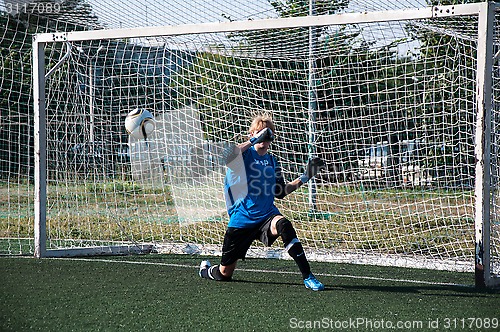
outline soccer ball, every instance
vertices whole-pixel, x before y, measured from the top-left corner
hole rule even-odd
[[[125,120],[125,127],[129,135],[130,135],[138,139],[144,139],[148,137],[154,130],[155,126],[155,121],[153,115],[148,110],[142,109],[133,109],[127,116]]]

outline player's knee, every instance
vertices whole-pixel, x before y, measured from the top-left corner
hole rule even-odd
[[[296,232],[292,224],[289,220],[284,217],[283,217],[276,222],[276,229],[278,233],[281,237],[286,248],[292,241],[298,241]]]

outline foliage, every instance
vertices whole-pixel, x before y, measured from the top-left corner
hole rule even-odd
[[[426,127],[423,134],[429,146],[427,157],[424,164],[432,168],[437,177],[446,181],[447,177],[464,177],[473,178],[475,161],[473,136],[475,120],[475,98],[476,84],[475,80],[476,56],[476,46],[473,38],[467,37],[470,33],[475,34],[477,23],[477,17],[458,17],[451,19],[442,19],[436,18],[431,21],[423,21],[418,24],[409,24],[406,29],[412,37],[420,42],[419,53],[416,62],[420,71],[427,79],[421,83],[421,94],[419,99],[423,106],[419,112],[426,121],[421,124]],[[463,3],[465,1],[450,0],[442,1],[428,0],[429,5],[451,5]],[[469,0],[464,3],[482,2],[478,0]]]
[[[172,79],[177,107],[182,107],[186,103],[194,106],[200,111],[208,140],[216,136],[232,140],[234,133],[245,133],[249,116],[256,111],[271,111],[278,125],[284,126],[279,133],[278,150],[286,152],[287,168],[296,173],[295,165],[302,165],[310,150],[307,122],[311,116],[316,117],[318,132],[331,134],[316,139],[316,152],[326,159],[334,161],[330,164],[338,169],[350,168],[349,163],[337,162],[349,158],[347,150],[355,153],[359,146],[376,139],[394,142],[412,137],[412,129],[421,125],[408,119],[423,119],[413,114],[419,110],[410,110],[404,105],[411,105],[420,92],[408,93],[406,86],[414,71],[418,69],[410,58],[398,56],[396,46],[399,40],[380,46],[363,41],[361,28],[354,26],[316,28],[313,32],[308,28],[297,28],[247,31],[227,34],[233,48],[228,49],[226,45],[212,45],[209,50],[198,53],[191,67],[182,69]],[[308,14],[308,1],[272,1],[271,3],[280,17],[304,16]],[[317,15],[335,13],[347,6],[347,1],[317,3]],[[378,111],[385,112],[392,118],[399,119],[386,126],[370,122],[368,115]],[[310,33],[315,34],[317,39],[312,73],[309,54]],[[361,132],[358,128],[367,128],[379,125],[377,138],[371,132]],[[390,133],[410,132],[401,138]],[[393,100],[400,100],[402,105],[395,105]],[[311,89],[315,91],[315,96],[311,96]]]
[[[15,16],[10,15],[5,12],[0,12],[0,25],[2,29],[0,40],[0,68],[2,75],[0,82],[0,178],[15,174],[31,175],[33,171],[32,151],[33,145],[33,122],[32,77],[31,73],[32,65],[32,38],[35,33],[78,30],[99,27],[97,19],[91,12],[90,6],[83,0],[69,0],[61,3],[60,11],[52,13],[37,13],[36,8],[36,2],[30,3],[26,11],[22,11]],[[59,58],[60,50],[52,50],[54,58]]]

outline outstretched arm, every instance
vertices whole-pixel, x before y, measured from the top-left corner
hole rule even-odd
[[[230,163],[240,154],[241,154],[247,150],[252,146],[259,143],[266,141],[270,141],[274,140],[274,135],[271,129],[265,128],[259,132],[252,137],[247,141],[238,145],[232,145],[226,149],[223,153],[223,159],[225,164],[229,166],[229,162]]]
[[[281,195],[277,195],[276,197],[281,199],[298,189],[299,187],[303,185],[303,181],[302,183],[299,178],[296,179],[288,183],[284,186],[283,192]]]
[[[322,170],[326,168],[326,164],[322,159],[318,157],[314,157],[308,161],[305,172],[298,178],[286,184],[281,174],[281,169],[278,170],[277,179],[277,183],[275,196],[281,199],[301,187],[305,183],[315,176]]]

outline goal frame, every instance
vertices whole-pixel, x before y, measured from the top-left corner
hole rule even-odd
[[[401,20],[429,19],[454,16],[477,15],[478,19],[477,77],[476,82],[477,89],[476,102],[477,109],[476,128],[482,128],[475,133],[475,155],[476,159],[475,172],[475,274],[477,287],[491,287],[500,285],[500,277],[492,275],[490,256],[490,142],[492,101],[493,31],[495,16],[495,11],[499,9],[500,5],[491,2],[441,6],[411,9],[298,17],[215,23],[191,24],[171,26],[99,30],[36,34],[33,39],[34,138],[35,181],[34,192],[34,221],[35,257],[61,257],[106,254],[115,254],[151,251],[152,245],[134,245],[92,248],[47,250],[46,246],[47,168],[45,81],[52,71],[46,73],[45,46],[50,43],[69,43],[77,41],[123,38],[134,38],[176,35],[243,31],[299,27],[317,27],[331,25],[383,22]]]

